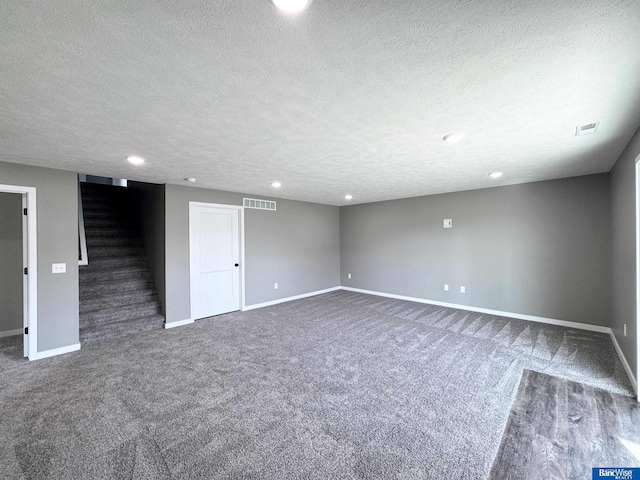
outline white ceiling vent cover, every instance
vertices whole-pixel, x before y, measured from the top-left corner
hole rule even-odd
[[[270,201],[257,199],[245,198],[243,200],[244,207],[247,208],[265,210],[276,211],[276,201]]]
[[[580,136],[589,134],[596,133],[599,127],[599,122],[594,122],[596,123],[592,123],[576,127],[576,131],[575,135]]]

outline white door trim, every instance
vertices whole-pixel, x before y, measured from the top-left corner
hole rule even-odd
[[[636,214],[635,218],[636,224],[636,297],[636,374],[640,379],[640,155],[638,155],[635,160],[635,184],[636,202],[635,200]],[[638,402],[640,402],[640,389],[636,390]]]
[[[190,239],[192,213],[193,207],[202,206],[223,209],[234,210],[238,211],[239,217],[238,221],[239,229],[239,233],[240,275],[240,311],[244,310],[245,306],[245,251],[244,218],[244,207],[235,205],[201,202],[189,201],[189,266],[190,270],[189,279],[190,318],[188,323],[193,322],[193,305],[191,271],[191,237]]]
[[[241,311],[244,311],[246,303],[245,288],[245,233],[244,214],[245,210],[244,207],[238,207],[239,213],[239,226],[240,230],[239,234],[240,242],[240,267],[241,271],[240,273],[241,277],[240,284],[240,305]]]
[[[23,234],[23,253],[26,249],[26,263],[24,266],[28,269],[28,273],[26,281],[26,292],[23,303],[24,321],[24,326],[28,328],[28,334],[23,334],[25,350],[25,354],[31,361],[37,357],[37,216],[36,187],[30,187],[0,184],[0,192],[5,193],[13,193],[23,195],[23,205],[26,204],[28,214],[25,222],[23,217]]]
[[[23,356],[28,358],[29,352],[28,337],[24,335],[29,326],[29,318],[27,305],[29,304],[28,291],[29,293],[29,287],[28,283],[29,279],[29,275],[22,274],[22,287],[23,297],[22,301],[23,309],[23,323],[22,327],[23,343]],[[24,269],[28,264],[28,240],[29,236],[28,225],[28,214],[25,218],[24,212],[25,208],[28,213],[28,199],[26,194],[22,194],[21,199],[22,213],[21,211],[22,237],[22,263]]]

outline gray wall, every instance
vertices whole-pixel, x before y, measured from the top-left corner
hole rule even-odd
[[[277,199],[277,212],[245,209],[245,240],[246,306],[338,286],[340,270],[339,208],[337,207]],[[165,195],[166,207],[166,318],[169,323],[190,318],[188,211],[188,201],[241,205],[243,197],[251,195],[172,185],[166,185]],[[279,282],[279,290],[273,290],[274,282]]]
[[[610,325],[611,291],[611,245],[608,174],[543,182],[343,207],[341,211],[341,285],[382,292],[490,309],[606,326]],[[453,229],[443,229],[444,218],[453,218]],[[444,283],[450,284],[450,292],[444,292]],[[466,286],[466,294],[460,293],[460,285]]]
[[[636,300],[636,211],[635,159],[640,155],[640,131],[638,131],[612,170],[610,175],[612,200],[613,242],[613,295],[612,328],[618,342],[637,379],[638,379],[637,362],[637,333]],[[627,337],[623,335],[623,324],[627,324]]]
[[[165,314],[165,197],[165,186],[153,184],[129,181],[128,188],[133,194],[136,201],[136,206],[139,224],[147,257],[161,304],[163,314]]]
[[[79,343],[78,284],[78,237],[77,194],[77,173],[0,162],[0,184],[35,187],[37,191],[38,243],[38,352],[73,345]],[[67,263],[67,273],[52,275],[51,270],[52,263]]]
[[[0,322],[0,333],[23,328],[23,323],[23,271],[22,218],[22,197],[18,194],[0,193]]]

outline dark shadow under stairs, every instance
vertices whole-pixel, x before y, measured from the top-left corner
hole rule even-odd
[[[121,337],[162,328],[164,318],[160,313],[160,305],[138,227],[132,195],[126,188],[115,186],[81,183],[81,191],[89,264],[80,268],[80,342],[85,343]]]

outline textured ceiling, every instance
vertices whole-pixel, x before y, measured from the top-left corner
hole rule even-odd
[[[351,193],[357,203],[534,181],[609,171],[640,123],[640,0],[527,1],[409,0],[391,2],[315,0],[304,14],[292,17],[279,12],[266,0],[37,0],[0,2],[0,160],[159,183],[184,184],[183,177],[198,177],[198,186],[339,205],[345,204],[344,194]],[[575,138],[575,125],[601,121],[599,133]],[[132,152],[148,158],[144,167],[130,167],[123,158]],[[466,132],[465,140],[453,146],[442,141],[445,133]],[[487,175],[497,169],[506,172],[497,182]],[[269,186],[276,179],[284,184],[277,192]]]

